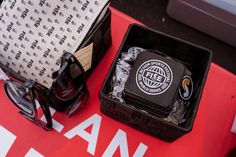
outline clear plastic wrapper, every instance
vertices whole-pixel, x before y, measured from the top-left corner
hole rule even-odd
[[[128,49],[128,52],[123,52],[121,55],[121,59],[129,63],[133,63],[136,59],[139,53],[143,51],[144,51],[144,49],[139,47],[132,47]]]
[[[167,118],[164,118],[164,120],[168,121],[177,125],[185,122],[186,120],[185,116],[188,109],[189,103],[190,102],[186,102],[180,99],[176,100],[175,104],[174,104],[171,112]]]
[[[113,74],[112,83],[112,90],[110,94],[108,95],[114,99],[116,99],[120,101],[120,102],[124,102],[123,98],[123,94],[125,83],[127,80],[129,76],[130,70],[132,69],[131,65],[120,59],[119,59],[116,66],[116,70],[114,76]]]
[[[109,97],[110,97],[117,100],[121,102],[124,102],[123,95],[124,87],[127,80],[129,76],[129,74],[132,68],[132,64],[136,59],[139,53],[143,51],[145,49],[138,47],[130,47],[127,52],[123,52],[121,55],[121,59],[119,59],[116,66],[116,70],[114,75],[113,75],[111,87],[112,87],[112,91],[109,93]]]

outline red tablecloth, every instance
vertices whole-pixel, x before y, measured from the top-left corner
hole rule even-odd
[[[216,65],[212,63],[193,129],[189,134],[184,136],[172,143],[165,142],[141,132],[114,120],[102,114],[99,109],[100,105],[98,94],[99,90],[120,44],[129,24],[137,21],[112,8],[112,30],[113,44],[101,62],[89,78],[87,82],[90,93],[90,97],[88,101],[87,106],[72,118],[67,118],[65,114],[61,113],[55,113],[52,118],[62,125],[57,127],[58,131],[55,130],[47,132],[36,126],[18,114],[17,110],[6,96],[3,87],[3,82],[0,82],[0,113],[0,149],[0,156],[7,153],[7,156],[18,157],[27,155],[36,157],[41,155],[46,156],[68,156],[72,157],[101,156],[106,152],[110,151],[110,156],[113,156],[111,143],[120,142],[122,146],[114,150],[114,156],[120,156],[120,148],[122,153],[128,150],[129,156],[133,156],[136,150],[143,152],[144,156],[157,157],[223,157],[232,147],[236,146],[236,135],[232,134],[230,130],[236,111],[236,76],[228,72]],[[76,136],[70,140],[68,137],[72,130],[81,133],[80,136]],[[93,133],[96,135],[90,142],[90,146],[84,138]],[[95,122],[90,127],[83,129],[87,122]],[[137,156],[141,154],[140,152],[135,155]]]

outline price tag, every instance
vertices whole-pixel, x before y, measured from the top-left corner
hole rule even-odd
[[[84,70],[85,71],[89,70],[91,68],[92,64],[92,57],[93,47],[93,43],[91,43],[91,44],[85,47],[78,51],[74,54],[75,56],[81,64],[83,66]]]

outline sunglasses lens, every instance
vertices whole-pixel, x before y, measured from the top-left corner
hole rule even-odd
[[[82,70],[77,64],[73,63],[72,63],[69,68],[69,73],[72,79],[82,79],[84,77],[83,74]],[[81,81],[83,80],[79,80],[77,81]]]
[[[53,75],[56,79],[54,86],[55,90],[55,94],[58,99],[62,101],[68,101],[75,100],[82,89],[86,86],[85,82],[85,78],[83,68],[73,57],[72,55],[71,58],[68,60],[63,60],[61,69]]]
[[[34,99],[33,101],[30,96],[27,92],[25,88],[24,88],[22,84],[14,81],[6,81],[5,85],[5,89],[8,96],[13,102],[23,113],[28,115],[29,116],[34,116],[35,110],[33,103]]]
[[[27,87],[28,85],[30,86],[32,82],[27,82],[24,84],[14,81],[6,81],[5,84],[5,90],[7,94],[10,99],[15,105],[17,107],[20,109],[20,113],[26,117],[28,119],[32,121],[38,125],[46,130],[50,129],[52,127],[52,123],[51,116],[49,109],[45,104],[43,98],[36,97],[30,92],[33,92],[31,88]],[[45,123],[38,119],[37,115],[38,113],[38,108],[40,113],[42,113],[45,117]]]
[[[85,89],[83,90],[85,91],[82,91],[79,97],[75,103],[69,106],[69,111],[68,109],[67,116],[69,117],[73,116],[81,107],[83,107],[87,100],[89,95],[88,91]]]

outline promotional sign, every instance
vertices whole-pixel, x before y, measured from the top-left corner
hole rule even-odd
[[[3,80],[0,83],[0,157],[34,157],[53,156],[58,157],[62,156],[77,157],[86,157],[99,156],[110,157],[114,156],[129,157],[186,157],[190,156],[193,157],[224,156],[232,147],[236,145],[236,137],[230,131],[231,126],[236,110],[235,103],[236,105],[236,86],[236,77],[228,72],[213,64],[210,71],[195,123],[192,132],[180,138],[172,143],[168,143],[152,136],[148,135],[110,118],[100,112],[100,104],[98,94],[100,88],[127,28],[130,23],[135,21],[112,8],[112,29],[113,45],[90,76],[87,83],[90,94],[87,105],[74,116],[69,118],[63,113],[58,113],[51,109],[54,127],[51,131],[45,131],[18,114],[18,110],[7,97],[3,89]]]

